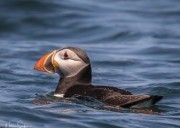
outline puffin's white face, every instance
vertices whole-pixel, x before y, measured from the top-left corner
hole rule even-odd
[[[64,50],[57,51],[53,57],[52,60],[53,58],[53,64],[57,66],[54,67],[58,67],[56,69],[56,73],[57,73],[66,77],[74,76],[75,75],[82,69],[88,65],[72,51],[68,49],[62,49]]]
[[[40,58],[36,63],[34,67],[34,69],[53,74],[53,73],[57,73],[62,76],[65,77],[70,77],[76,75],[81,70],[87,66],[88,64],[85,63],[80,57],[76,55],[76,53],[69,49],[63,49],[59,50],[56,50],[49,53]]]

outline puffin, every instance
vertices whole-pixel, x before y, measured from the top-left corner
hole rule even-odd
[[[39,71],[46,72],[51,74],[55,74],[55,73],[59,74],[59,80],[56,88],[54,92],[54,96],[57,97],[72,97],[76,95],[78,95],[82,97],[91,97],[101,102],[109,105],[118,106],[124,108],[140,108],[149,107],[155,104],[163,98],[164,97],[159,95],[137,94],[132,94],[131,92],[115,87],[104,85],[96,85],[92,84],[92,73],[90,60],[86,52],[80,48],[76,47],[65,47],[50,52],[41,57],[34,65],[34,69]]]

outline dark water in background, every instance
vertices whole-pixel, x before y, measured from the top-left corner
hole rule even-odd
[[[154,127],[159,128],[180,128],[180,0],[82,0],[0,0],[0,2],[0,127],[12,128],[27,127],[37,128],[42,127],[48,128],[53,127],[74,128],[85,127],[90,128],[95,127],[110,128],[150,128]],[[90,57],[93,68],[93,83],[111,85],[131,91],[134,93],[146,93],[163,95],[164,99],[157,104],[156,108],[160,113],[155,115],[143,114],[131,112],[116,112],[104,110],[99,110],[89,107],[82,103],[78,103],[66,100],[45,105],[36,105],[32,104],[32,100],[39,96],[45,96],[54,90],[57,84],[58,76],[53,76],[32,70],[35,61],[44,54],[57,48],[71,45],[81,47],[87,51]]]

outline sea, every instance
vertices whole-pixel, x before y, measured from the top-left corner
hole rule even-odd
[[[1,0],[0,3],[0,128],[180,128],[180,0]],[[141,94],[162,95],[164,98],[154,106],[143,110],[134,110],[107,106],[103,103],[94,99],[80,100],[75,97],[57,99],[52,96],[57,84],[59,76],[40,72],[33,70],[34,65],[40,57],[49,52],[67,46],[80,47],[86,51],[91,61],[93,78],[93,84],[97,85],[105,85],[112,86],[130,91],[134,94]]]

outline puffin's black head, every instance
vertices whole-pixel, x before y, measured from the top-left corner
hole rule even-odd
[[[50,73],[52,74],[57,73],[62,76],[65,77],[70,77],[75,75],[79,73],[80,71],[89,66],[90,68],[90,62],[89,58],[86,53],[86,52],[79,48],[75,47],[66,47],[64,48],[60,48],[62,49],[55,50],[45,55],[39,59],[36,63],[34,67],[35,70],[37,70]]]

